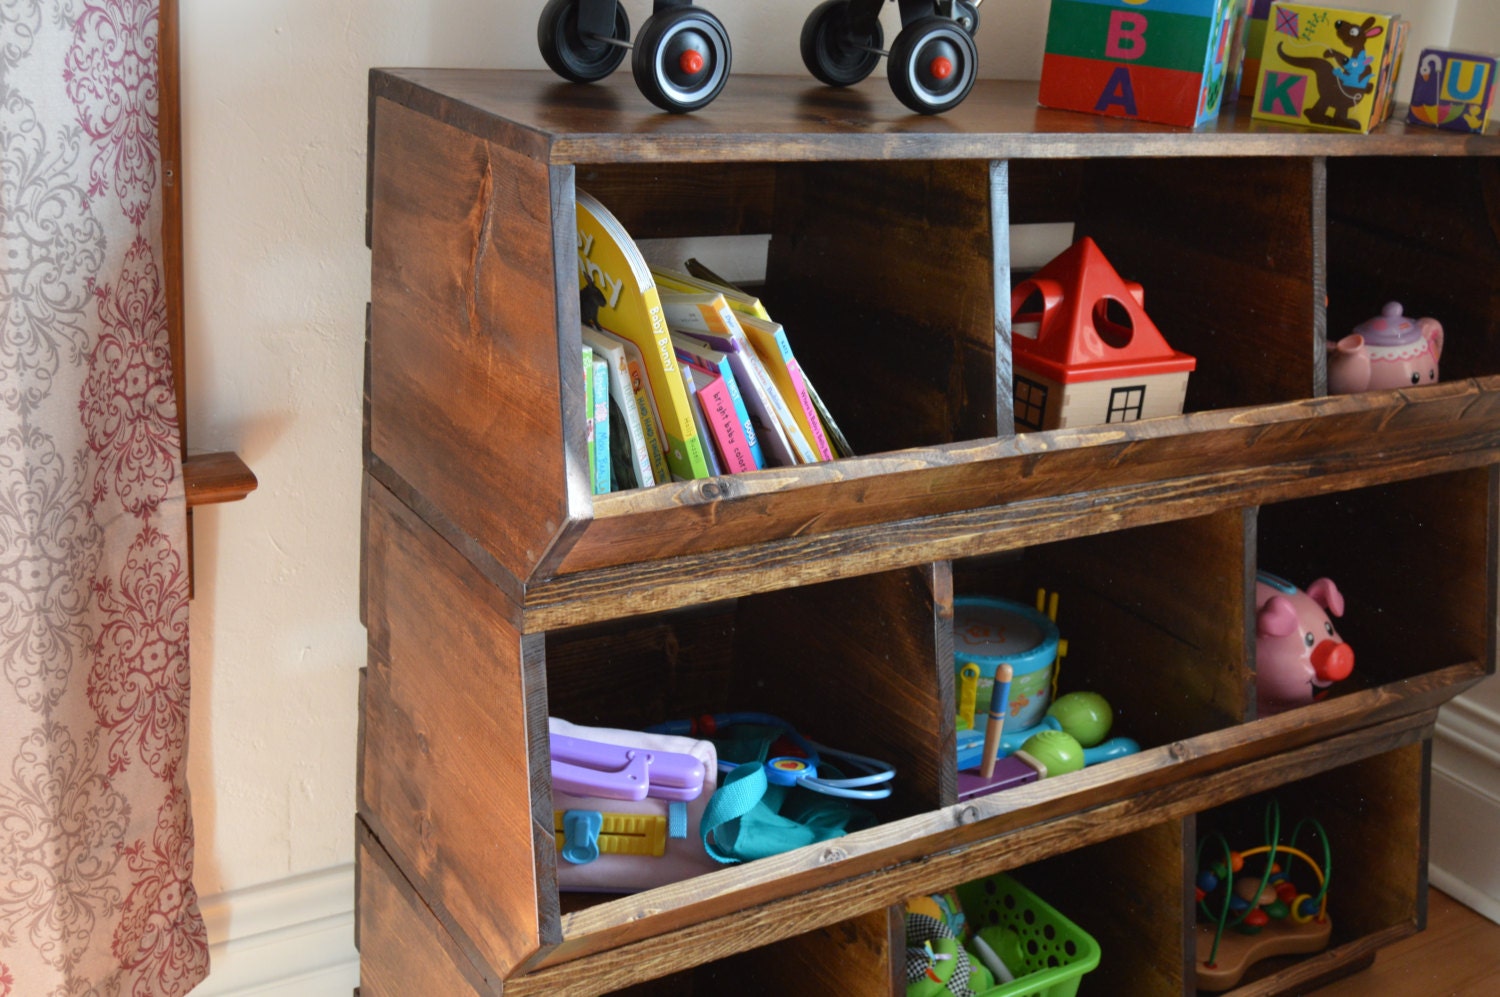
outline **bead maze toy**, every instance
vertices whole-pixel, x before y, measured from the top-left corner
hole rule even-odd
[[[1216,993],[1236,986],[1251,966],[1271,956],[1314,953],[1328,947],[1333,925],[1327,911],[1327,896],[1331,875],[1331,848],[1323,825],[1307,817],[1294,826],[1289,845],[1280,844],[1280,809],[1273,800],[1266,813],[1266,843],[1242,852],[1231,851],[1226,839],[1215,831],[1199,843],[1196,894],[1204,919],[1196,927],[1195,975],[1198,989]],[[1322,865],[1296,846],[1305,827],[1315,830],[1322,847]],[[1222,859],[1204,868],[1205,854],[1215,843],[1222,848]],[[1300,860],[1301,879],[1294,877],[1287,858]],[[1256,859],[1260,873],[1249,871],[1248,859]]]
[[[631,43],[630,20],[620,0],[547,0],[538,23],[538,45],[546,65],[564,79],[582,83],[597,82],[612,73],[630,52],[632,73],[639,89],[654,105],[673,113],[694,111],[711,103],[727,83],[731,62],[729,34],[715,15],[684,0],[653,0],[652,11]],[[886,57],[891,90],[906,107],[919,113],[937,115],[963,102],[977,78],[978,0],[897,0],[902,27],[890,49],[885,51],[880,12],[887,0],[824,0],[808,16],[800,36],[802,61],[814,77],[828,86],[845,87],[861,82]]]

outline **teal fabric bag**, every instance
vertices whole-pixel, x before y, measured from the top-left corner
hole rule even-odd
[[[731,761],[750,755],[724,778],[710,800],[701,818],[700,831],[707,854],[722,864],[732,864],[773,855],[873,825],[874,815],[848,801],[803,788],[774,785],[768,781],[764,765],[774,734],[769,736],[716,744],[721,757]]]

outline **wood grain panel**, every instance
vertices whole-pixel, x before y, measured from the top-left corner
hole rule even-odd
[[[527,759],[545,760],[545,709],[535,705],[545,689],[540,636],[522,637],[507,624],[496,593],[409,511],[377,486],[370,489],[368,524],[370,657],[364,701],[364,754],[360,812],[461,944],[472,946],[473,961],[499,976],[559,935],[551,828],[534,824],[531,813],[550,811],[550,784],[535,774]]]
[[[1302,587],[1321,575],[1332,578],[1346,599],[1345,613],[1335,624],[1355,651],[1355,674],[1335,689],[1358,688],[1405,678],[1416,671],[1461,661],[1478,661],[1493,669],[1495,610],[1493,583],[1496,557],[1495,468],[1488,467],[1266,507],[1260,511],[1260,565]]]
[[[1193,921],[1193,897],[1187,870],[1192,862],[1191,817],[1148,827],[1026,866],[1013,873],[1020,881],[1097,941],[1103,953],[1100,967],[1082,979],[1081,994],[1109,994],[1115,997],[1154,997],[1191,992],[1191,928]]]
[[[878,79],[849,88],[829,88],[806,76],[733,75],[719,97],[704,111],[682,115],[656,114],[625,72],[588,86],[568,84],[549,72],[424,68],[373,70],[370,83],[376,96],[403,104],[539,159],[570,163],[792,161],[837,160],[1075,158],[1123,156],[1325,156],[1494,157],[1500,150],[1487,136],[1464,136],[1392,120],[1371,134],[1342,134],[1250,120],[1244,103],[1205,127],[1193,130],[1039,107],[1036,82],[981,79],[961,105],[941,115],[912,115]]]
[[[1107,525],[1131,489],[1142,486],[1153,504],[1185,500],[1173,518],[1259,501],[1258,492],[1313,494],[1432,472],[1436,463],[1472,454],[1473,463],[1492,462],[1500,445],[1500,377],[1438,385],[1412,392],[1377,392],[1103,427],[1024,434],[1015,438],[879,455],[789,469],[776,469],[598,497],[594,518],[557,568],[563,574],[756,543],[768,554],[775,550],[773,539],[792,537],[804,542],[833,531],[883,524],[875,544],[901,537],[890,525],[911,516],[935,526],[943,515],[1004,505],[1012,515],[1034,499],[1079,498],[1088,505],[1088,521]],[[951,552],[934,548],[906,563],[946,558]],[[1049,500],[1053,523],[1066,518],[1066,504]],[[962,535],[963,526],[943,528],[949,539]],[[680,579],[693,576],[679,568],[672,573]]]
[[[1102,693],[1116,710],[1116,733],[1149,744],[1165,743],[1237,723],[1248,717],[1253,675],[1250,624],[1253,523],[1245,510],[1233,509],[1211,515],[1066,541],[1033,551],[1027,563],[1038,584],[1060,593],[1059,625],[1070,646],[1060,672],[1059,693],[1085,688]]]
[[[581,378],[559,376],[578,369],[577,295],[560,295],[556,256],[567,260],[566,279],[574,280],[572,194],[567,175],[555,177],[536,163],[393,104],[376,103],[373,197],[370,426],[370,450],[428,500],[440,506],[464,534],[478,536],[506,569],[523,579],[544,556],[571,516],[588,510]]]
[[[573,916],[566,928],[567,939],[530,972],[507,982],[507,992],[515,995],[553,993],[586,967],[598,985],[613,987],[711,961],[782,938],[848,919],[853,914],[889,906],[936,883],[954,883],[1014,868],[1066,850],[1096,844],[1303,777],[1416,743],[1430,733],[1434,713],[1377,725],[1220,772],[1210,779],[1181,778],[1149,791],[1095,807],[1070,808],[1051,819],[1019,826],[965,825],[988,833],[968,836],[964,843],[934,833],[903,860],[887,861],[865,875],[814,876],[811,867],[794,874],[789,867],[776,871],[777,883],[802,887],[793,901],[759,904],[751,890],[737,895],[736,902],[713,915],[705,909],[687,923],[672,926],[666,917],[616,919],[633,902],[653,903],[665,892],[658,890],[630,902],[596,907]],[[845,839],[845,861],[862,839],[912,834],[904,821]],[[969,803],[975,811],[987,810],[998,798],[1027,794],[1028,786]],[[784,863],[788,857],[779,855],[744,868]],[[694,883],[707,892],[718,873]]]
[[[1434,316],[1444,323],[1446,335],[1440,370],[1443,380],[1500,371],[1500,260],[1500,161],[1477,157],[1412,161],[1365,158],[1329,162],[1330,336],[1335,339],[1352,332],[1356,325],[1379,314],[1385,301],[1400,301],[1409,317]]]
[[[1321,160],[1258,157],[1250,160],[1119,160],[1090,162],[1085,178],[1076,235],[1093,237],[1120,275],[1145,287],[1145,310],[1173,347],[1197,357],[1198,366],[1190,377],[1186,407],[1189,411],[1308,398],[1321,390],[1323,297],[1323,170]]]
[[[815,741],[894,764],[898,771],[891,800],[869,805],[871,810],[888,817],[930,810],[956,799],[953,688],[952,585],[946,565],[929,566],[771,592],[740,600],[736,633],[736,701],[781,715]]]
[[[575,184],[605,203],[634,239],[677,238],[770,233],[773,225],[777,166],[771,162],[720,163],[711,170],[674,164],[591,164],[578,166]]]
[[[963,162],[843,163],[784,167],[779,175],[777,209],[763,297],[773,316],[784,324],[796,354],[858,454],[995,436],[995,354],[994,277],[987,162]]]
[[[359,880],[357,898],[360,951],[360,993],[366,997],[408,997],[412,992],[412,981],[421,980],[426,993],[448,997],[477,997],[500,993],[499,981],[486,980],[481,972],[454,951],[454,946],[439,922],[362,824],[357,831]]]

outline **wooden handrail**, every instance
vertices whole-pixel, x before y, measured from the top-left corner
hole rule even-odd
[[[228,451],[188,456],[184,461],[183,470],[188,509],[199,506],[241,500],[257,487],[258,483],[256,476],[237,454]]]

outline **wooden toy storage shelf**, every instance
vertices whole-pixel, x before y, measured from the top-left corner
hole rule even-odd
[[[372,253],[363,609],[371,650],[361,691],[359,936],[364,994],[487,994],[902,993],[901,899],[1000,871],[1034,869],[1050,902],[1106,944],[1084,993],[1191,993],[1192,843],[1196,822],[1248,798],[1283,791],[1390,846],[1345,845],[1379,875],[1347,877],[1332,949],[1314,959],[1266,968],[1242,993],[1294,990],[1320,974],[1348,971],[1424,921],[1428,742],[1438,706],[1495,669],[1500,472],[1500,142],[1393,126],[1371,137],[1295,131],[1231,120],[1199,133],[1037,109],[1034,85],[985,81],[942,118],[917,118],[863,87],[835,93],[800,79],[736,77],[709,110],[687,117],[651,113],[623,80],[577,88],[543,73],[407,70],[371,74],[370,235]],[[770,233],[764,297],[861,457],[590,498],[585,480],[573,199],[578,186],[600,197],[638,238]],[[624,727],[733,707],[776,711],[831,744],[896,762],[900,786],[874,829],[626,898],[557,894],[545,717]],[[1120,273],[1143,284],[1152,320],[1199,362],[1181,418],[1017,435],[1011,417],[1008,313],[1011,224],[1063,221],[1098,241]],[[1105,692],[1145,751],[1128,758],[957,806],[951,618],[955,590],[1026,596],[1037,584],[1063,592],[1068,678]],[[1326,573],[1347,590],[1357,672],[1332,699],[1276,717],[1255,718],[1253,576],[1258,563],[1305,581]],[[1446,324],[1443,383],[1419,389],[1327,397],[1324,344],[1393,299]]]

